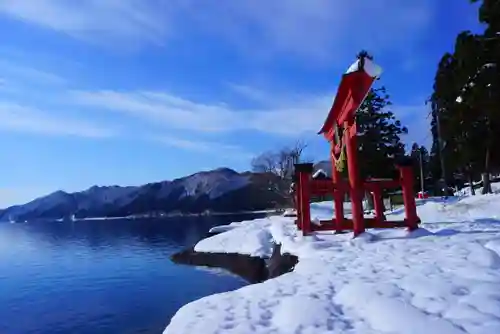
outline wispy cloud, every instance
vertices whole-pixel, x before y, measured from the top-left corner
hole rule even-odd
[[[249,98],[259,102],[261,107],[257,109],[245,109],[223,103],[210,103],[191,100],[165,92],[158,92],[78,91],[72,92],[71,96],[75,103],[92,107],[94,111],[101,110],[127,115],[142,121],[148,122],[155,126],[170,130],[187,130],[195,137],[205,134],[217,134],[234,133],[242,130],[295,138],[308,134],[316,133],[320,128],[331,106],[335,92],[312,95],[292,94],[288,95],[268,94],[250,86],[234,85],[235,89]],[[427,133],[422,133],[421,129],[428,129],[427,108],[423,103],[413,105],[395,105],[391,108],[404,125],[409,128],[409,135],[405,137],[406,141],[428,142]],[[167,137],[161,137],[161,141],[172,146],[190,150],[209,151],[215,148],[220,150],[229,149],[218,144]]]
[[[0,59],[0,70],[5,78],[3,80],[7,81],[7,77],[11,82],[34,83],[44,85],[65,85],[67,82],[67,80],[61,76],[57,74],[43,70],[34,68],[30,66],[9,60],[4,59]],[[2,82],[2,78],[0,78],[0,87]]]
[[[74,101],[81,104],[127,114],[139,118],[148,120],[156,124],[178,129],[187,129],[205,132],[218,132],[230,129],[236,120],[234,113],[230,110],[222,106],[198,103],[172,95],[160,92],[121,92],[107,90],[109,91],[76,91],[72,93]]]
[[[228,145],[212,142],[201,141],[193,140],[189,140],[175,137],[167,136],[160,136],[153,138],[157,141],[166,145],[174,147],[186,149],[194,151],[205,152],[211,152],[217,150],[235,150],[239,147],[232,145]]]
[[[169,29],[169,20],[165,17],[169,11],[168,2],[159,0],[146,1],[128,0],[85,0],[76,2],[71,0],[41,0],[37,1],[27,0],[1,0],[0,5],[0,12],[24,21],[71,35],[75,37],[87,39],[100,39],[104,38],[145,40],[152,43],[161,44]]]
[[[238,84],[234,84],[232,83],[227,85],[229,88],[240,96],[253,102],[262,103],[268,105],[272,103],[276,102],[276,97],[260,89],[246,85]]]
[[[274,134],[296,136],[306,131],[318,131],[331,103],[331,98],[326,96],[310,96],[294,101],[289,105],[277,105],[273,103],[264,108],[255,110],[242,109],[219,103],[208,103],[190,100],[165,92],[157,92],[75,91],[71,95],[75,103],[90,106],[94,108],[126,114],[169,128],[211,133],[231,132],[242,130],[251,130]]]
[[[55,73],[42,69],[38,69],[23,63],[17,62],[12,59],[0,59],[0,71],[3,75],[0,79],[0,131],[27,133],[48,136],[72,136],[90,138],[102,138],[116,136],[117,130],[101,126],[89,120],[79,117],[72,111],[73,107],[61,104],[58,97],[61,93],[66,91],[69,84],[67,79]]]
[[[409,105],[395,105],[392,109],[397,117],[402,123],[404,125],[408,127],[408,134],[403,138],[409,148],[414,142],[430,147],[432,140],[430,128],[429,107],[422,103],[421,104]]]
[[[399,43],[417,39],[424,34],[433,14],[436,4],[431,0],[410,1],[390,0],[367,1],[363,0],[312,0],[308,1],[286,0],[269,1],[265,0],[244,1],[219,0],[215,6],[213,2],[191,2],[192,8],[191,13],[204,29],[221,35],[242,47],[252,55],[278,52],[295,54],[315,59],[330,59],[346,51],[351,52],[360,48],[379,49],[399,49]]]
[[[63,118],[59,116],[53,116],[46,112],[32,108],[13,103],[0,103],[0,130],[7,131],[36,134],[55,136],[71,136],[91,138],[103,138],[115,136],[118,131],[94,125],[85,121],[75,119]]]
[[[168,37],[182,36],[188,39],[191,33],[211,34],[234,45],[253,56],[281,53],[304,56],[315,59],[330,59],[339,53],[361,48],[399,48],[398,44],[419,38],[425,31],[437,2],[430,0],[408,1],[400,0],[379,0],[375,1],[357,0],[272,0],[237,1],[231,0],[205,1],[181,0],[82,0],[77,2],[69,0],[0,0],[0,12],[24,21],[80,38],[95,40],[110,38],[117,40],[135,41],[163,45]]]
[[[240,147],[236,145],[226,144],[218,142],[199,140],[193,140],[170,136],[161,135],[163,136],[152,137],[153,140],[167,146],[200,153],[212,154],[214,153],[230,158],[231,160],[240,159],[249,159],[255,154],[244,150]]]
[[[34,81],[50,86],[42,98],[45,102],[57,95],[57,100],[52,101],[56,106],[56,112],[47,112],[48,107],[42,102],[43,107],[35,108],[20,99],[20,96],[9,97],[0,102],[0,129],[44,135],[75,136],[91,138],[104,138],[118,135],[117,129],[101,125],[95,120],[117,116],[127,116],[131,119],[124,121],[124,126],[137,134],[136,138],[140,140],[148,139],[148,134],[167,129],[189,131],[194,138],[187,139],[163,136],[156,139],[164,144],[187,150],[202,152],[223,151],[237,152],[238,148],[227,144],[203,140],[207,135],[211,135],[211,139],[218,138],[225,134],[246,131],[296,138],[306,134],[312,134],[319,130],[332,102],[335,91],[318,93],[313,95],[289,92],[281,93],[261,89],[243,84],[231,84],[227,86],[240,98],[255,102],[253,108],[243,107],[241,103],[229,104],[224,101],[195,100],[166,91],[68,90],[68,80],[54,73],[0,60],[0,67],[7,69],[9,87],[11,79]],[[409,113],[413,116],[401,119],[415,124],[413,117],[419,107],[399,107],[400,118]],[[71,117],[73,111],[83,108],[88,109],[84,119]],[[60,113],[66,109],[71,113]],[[144,123],[150,126],[144,127]]]

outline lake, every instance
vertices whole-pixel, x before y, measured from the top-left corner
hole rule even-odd
[[[226,272],[173,264],[169,258],[171,254],[192,245],[205,236],[210,227],[236,221],[257,218],[264,215],[205,217],[188,217],[157,220],[124,220],[56,222],[0,223],[0,334],[113,333],[161,333],[177,310],[183,305],[191,301],[211,294],[233,290],[246,285],[245,281]]]

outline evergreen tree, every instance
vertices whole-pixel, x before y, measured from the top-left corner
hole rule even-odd
[[[477,129],[482,123],[478,122],[477,111],[472,110],[468,103],[457,103],[464,97],[464,89],[467,85],[470,69],[466,68],[456,56],[447,53],[442,58],[435,77],[434,92],[431,98],[431,102],[433,119],[431,124],[434,141],[431,152],[431,173],[435,179],[440,179],[443,175],[441,159],[447,167],[447,172],[444,176],[449,185],[452,180],[452,175],[458,172],[473,175],[472,165],[477,168],[478,153],[483,145],[481,141],[474,140],[473,136],[482,133]],[[438,134],[438,120],[440,127],[443,150],[440,150]],[[458,39],[469,39],[468,35],[462,34]]]
[[[481,5],[479,9],[479,22],[487,24],[486,34],[492,34],[500,32],[500,0],[471,0],[471,3],[476,3],[482,1]]]
[[[420,146],[416,143],[413,143],[411,150],[410,156],[411,156],[414,162],[414,173],[416,182],[415,183],[415,191],[418,192],[422,190],[426,190],[428,187],[426,180],[429,174],[429,164],[430,158],[428,150],[424,146]],[[423,185],[425,187],[422,187],[422,175],[424,180]]]
[[[489,40],[483,35],[473,35],[466,31],[458,36],[455,48],[455,55],[461,72],[464,76],[463,80],[464,84],[460,92],[460,108],[464,113],[457,112],[455,118],[459,123],[467,122],[467,131],[466,135],[469,147],[473,147],[473,151],[479,151],[483,153],[482,164],[483,179],[484,185],[483,192],[492,192],[489,183],[489,172],[499,166],[500,158],[492,146],[498,139],[498,131],[500,124],[497,110],[498,92],[496,67],[498,63],[498,58],[495,62],[495,55],[491,54]]]
[[[360,107],[356,115],[357,128],[358,132],[358,142],[360,173],[363,178],[376,177],[389,178],[394,177],[396,170],[394,164],[394,159],[403,156],[405,152],[404,145],[401,140],[400,135],[407,133],[407,128],[403,126],[400,121],[396,119],[393,112],[389,109],[391,105],[390,98],[386,91],[385,87],[371,89],[366,98]]]
[[[494,145],[500,140],[500,115],[498,111],[498,101],[500,101],[500,37],[500,0],[483,0],[479,10],[479,21],[485,24],[486,28],[483,34],[473,34],[467,31],[460,33],[457,37],[453,54],[446,53],[439,63],[435,78],[434,89],[431,99],[433,120],[432,119],[433,144],[430,164],[431,174],[435,177],[442,172],[440,161],[442,157],[446,167],[447,177],[457,173],[466,177],[470,182],[481,173],[484,183],[483,192],[492,192],[489,183],[489,171],[500,170],[500,152],[494,149]],[[444,144],[444,149],[440,150],[438,138],[438,124]]]

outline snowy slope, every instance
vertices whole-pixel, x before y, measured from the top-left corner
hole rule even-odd
[[[57,218],[68,217],[74,214],[79,217],[125,216],[159,211],[168,212],[178,210],[182,212],[200,212],[213,208],[226,211],[251,210],[253,203],[259,209],[263,209],[266,203],[265,196],[256,197],[252,203],[252,198],[246,198],[256,193],[262,195],[261,189],[256,188],[252,179],[256,175],[249,173],[241,174],[226,168],[222,168],[198,173],[171,181],[152,183],[137,187],[133,186],[128,187],[112,186],[105,187],[94,186],[84,191],[73,193],[68,193],[61,191],[36,199],[29,203],[8,208],[0,212],[0,220],[7,220],[11,218],[21,220],[41,218]],[[239,194],[239,198],[243,197],[244,201],[235,201],[230,199],[229,195],[246,188],[250,189],[247,197],[244,192]],[[248,207],[241,207],[237,204],[248,204]]]
[[[325,160],[323,161],[318,162],[312,167],[314,168],[314,172],[316,172],[319,170],[323,170],[321,171],[325,172],[327,177],[331,177],[332,169],[332,164],[330,160]]]
[[[410,234],[403,229],[370,230],[356,239],[352,239],[352,234],[335,235],[326,231],[302,238],[289,218],[278,217],[237,224],[227,232],[205,239],[196,245],[196,249],[242,253],[260,256],[269,255],[270,239],[282,243],[283,251],[299,255],[299,262],[292,272],[260,284],[251,285],[238,290],[206,297],[186,305],[180,309],[164,332],[168,334],[207,333],[271,333],[275,334],[296,333],[356,333],[449,334],[453,333],[500,334],[500,194],[446,200],[434,199],[419,202],[418,213],[423,221],[422,228]],[[323,217],[332,215],[330,202],[313,206],[313,216]],[[402,211],[388,215],[394,219],[402,219]]]
[[[454,195],[457,196],[471,196],[471,194],[470,187],[468,186],[457,191]],[[500,183],[496,182],[497,183],[491,183],[491,187],[493,192],[496,193],[500,193]],[[481,194],[483,187],[480,187],[474,190],[476,194]],[[478,183],[481,184],[481,182]],[[476,185],[478,184],[476,183],[475,183]]]
[[[67,193],[63,191],[57,191],[48,195],[34,200],[24,205],[14,206],[4,210],[3,215],[5,217],[14,218],[32,214],[38,214],[42,212],[56,212],[62,210],[71,211],[76,210],[77,204],[72,194]]]
[[[183,184],[184,190],[183,197],[185,196],[189,197],[196,196],[200,194],[207,194],[211,200],[221,196],[226,193],[248,185],[250,182],[249,178],[227,168],[221,168],[210,172],[203,172],[195,174],[185,180]]]
[[[99,205],[105,205],[109,204],[116,205],[124,205],[129,203],[134,197],[137,192],[139,187],[135,187],[131,186],[128,187],[112,186],[107,187],[103,186],[94,186],[84,191],[75,194],[79,197],[78,206],[79,209],[91,209]]]

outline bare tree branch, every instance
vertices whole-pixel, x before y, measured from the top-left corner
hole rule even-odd
[[[261,173],[269,173],[278,177],[269,178],[269,188],[286,198],[290,197],[289,189],[292,182],[292,178],[294,171],[294,164],[303,162],[303,155],[304,151],[307,147],[306,143],[302,141],[296,141],[292,147],[285,147],[275,152],[269,151],[263,153],[253,159],[251,163],[252,169],[254,172]],[[306,161],[312,160],[311,158]]]

